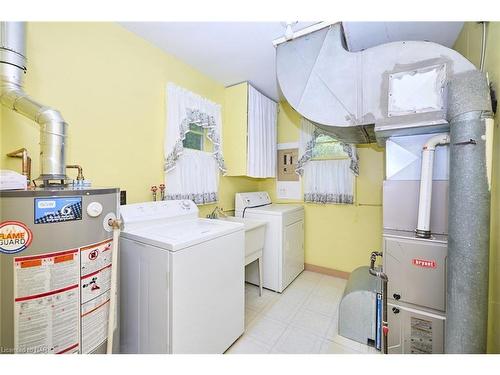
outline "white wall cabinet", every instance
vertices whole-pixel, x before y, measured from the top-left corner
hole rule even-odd
[[[257,178],[276,177],[277,139],[277,103],[260,93],[247,82],[238,84],[225,89],[224,121],[223,125],[224,155],[228,176],[247,176]]]

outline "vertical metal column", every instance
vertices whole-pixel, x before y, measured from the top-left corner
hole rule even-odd
[[[449,108],[448,117],[450,124],[450,168],[449,209],[449,245],[447,265],[447,318],[445,332],[445,353],[485,353],[487,333],[489,242],[490,219],[490,195],[487,178],[485,139],[486,130],[485,119],[492,117],[488,82],[486,76],[478,70],[457,75],[450,81],[448,95]]]

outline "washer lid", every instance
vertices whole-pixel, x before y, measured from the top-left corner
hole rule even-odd
[[[177,251],[187,247],[244,229],[244,225],[240,223],[220,220],[208,219],[194,219],[192,220],[186,220],[175,222],[157,223],[146,227],[138,228],[122,232],[123,237],[160,247],[172,251]]]
[[[257,207],[253,208],[248,207],[245,212],[248,213],[252,212],[253,213],[263,214],[270,215],[284,215],[293,212],[299,211],[304,209],[302,205],[290,204],[272,204],[261,207]]]

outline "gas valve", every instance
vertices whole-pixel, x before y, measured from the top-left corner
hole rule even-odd
[[[153,185],[150,190],[151,190],[153,197],[153,201],[156,201],[157,191],[158,189],[156,185]]]
[[[164,184],[160,184],[159,186],[160,194],[160,199],[161,201],[165,200],[165,186]]]

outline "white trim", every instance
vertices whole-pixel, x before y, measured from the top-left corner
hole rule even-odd
[[[272,41],[274,47],[277,47],[278,45],[283,43],[294,39],[314,32],[340,22],[341,21],[336,21],[332,22],[328,21],[323,21],[294,32],[292,37],[291,38],[287,40],[286,37],[281,37],[276,39]]]
[[[280,143],[277,145],[277,149],[280,150],[291,149],[300,147],[298,142],[290,142],[288,143]]]

